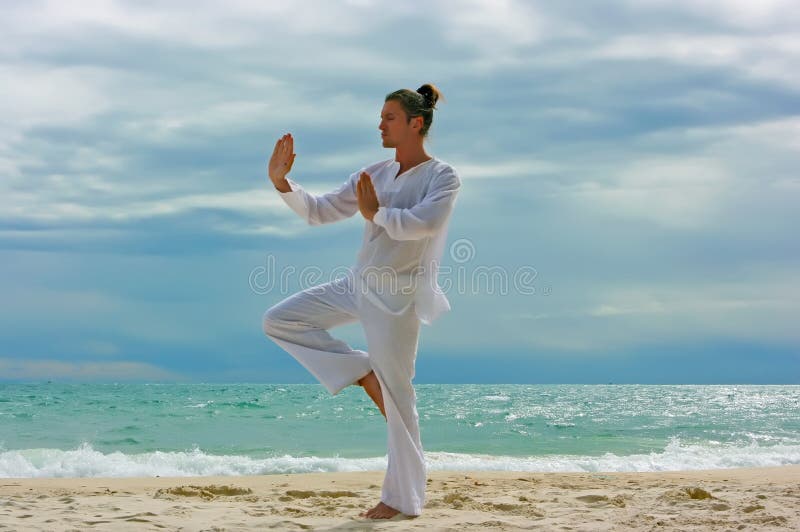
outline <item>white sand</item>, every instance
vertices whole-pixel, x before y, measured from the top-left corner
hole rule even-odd
[[[682,530],[800,530],[800,466],[655,473],[531,473],[509,472],[430,472],[425,513],[413,519],[400,515],[391,520],[367,520],[357,515],[378,502],[383,472],[333,473],[234,477],[28,479],[0,479],[0,530],[425,530]]]

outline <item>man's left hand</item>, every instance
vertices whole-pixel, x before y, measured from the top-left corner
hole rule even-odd
[[[378,212],[379,205],[376,193],[370,177],[366,172],[362,172],[357,185],[357,197],[359,209],[365,219],[372,221],[374,216]]]

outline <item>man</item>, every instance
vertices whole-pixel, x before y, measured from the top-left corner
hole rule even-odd
[[[313,226],[349,218],[359,211],[366,221],[362,247],[352,274],[292,295],[265,312],[263,326],[265,334],[305,366],[333,395],[352,383],[362,386],[386,419],[388,432],[388,466],[379,503],[360,516],[384,520],[401,513],[411,516],[420,515],[425,502],[426,470],[420,435],[415,391],[412,383],[421,322],[429,324],[450,307],[437,282],[437,268],[444,248],[448,223],[461,182],[453,166],[427,154],[423,144],[432,122],[433,110],[441,94],[435,86],[426,83],[415,92],[403,88],[386,96],[379,127],[384,148],[395,148],[395,158],[377,162],[355,173],[335,191],[319,196],[310,194],[288,176],[295,158],[291,133],[277,140],[269,165],[269,178],[289,207]],[[357,350],[328,334],[327,329],[358,320],[363,324],[368,352]]]

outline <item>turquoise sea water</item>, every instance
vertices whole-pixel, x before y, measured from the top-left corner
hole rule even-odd
[[[0,384],[0,477],[39,477],[233,475],[331,471],[383,470],[386,466],[386,426],[380,413],[360,387],[350,387],[333,397],[321,385],[233,384]],[[450,385],[416,384],[423,445],[429,470],[608,471],[650,471],[800,464],[800,386],[774,385]]]

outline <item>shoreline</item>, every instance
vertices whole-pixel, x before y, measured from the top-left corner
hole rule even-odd
[[[527,528],[573,530],[740,530],[800,530],[800,465],[768,467],[654,472],[593,472],[545,473],[502,471],[430,471],[424,514],[413,519],[401,514],[389,521],[359,518],[358,514],[378,503],[384,471],[305,473],[235,476],[154,477],[0,478],[0,530],[68,530],[72,529],[123,530],[189,530],[312,529],[365,530],[377,527],[395,530],[427,529],[440,530],[517,530]]]

